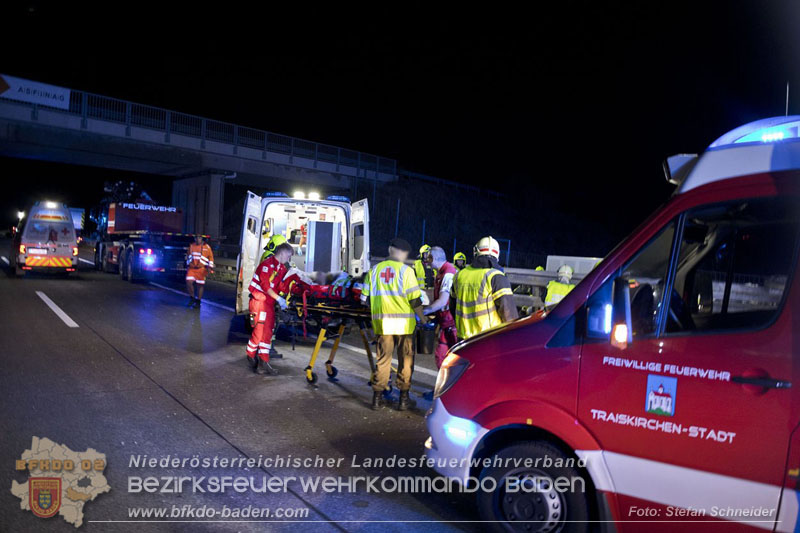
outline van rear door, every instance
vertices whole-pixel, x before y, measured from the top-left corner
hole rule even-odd
[[[261,198],[248,190],[245,201],[243,222],[240,241],[240,252],[237,263],[237,283],[236,314],[247,313],[249,306],[249,294],[248,287],[260,256],[258,247],[262,213],[261,208]]]
[[[368,201],[364,199],[351,204],[350,223],[348,234],[348,273],[352,276],[356,277],[361,275],[370,269],[369,255],[370,251],[369,212]]]

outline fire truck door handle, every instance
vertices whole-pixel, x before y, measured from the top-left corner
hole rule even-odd
[[[733,376],[731,381],[736,383],[766,388],[773,388],[784,389],[791,388],[792,384],[790,381],[785,381],[767,377],[755,377]]]

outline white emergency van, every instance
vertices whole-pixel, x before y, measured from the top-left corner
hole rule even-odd
[[[77,270],[78,248],[72,214],[65,204],[49,201],[42,201],[34,204],[14,238],[14,249],[11,255],[15,274],[22,275],[27,271],[38,271],[56,273],[69,273]]]
[[[285,236],[294,249],[291,264],[305,272],[345,272],[354,277],[360,276],[369,269],[369,207],[366,199],[351,203],[344,197],[330,197],[318,200],[291,198],[284,194],[260,196],[248,190],[245,202],[238,261],[236,314],[244,314],[248,312],[249,297],[248,286],[268,240],[273,235],[279,234]]]

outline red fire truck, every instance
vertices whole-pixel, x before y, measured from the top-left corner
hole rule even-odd
[[[618,246],[561,301],[541,316],[522,319],[455,345],[438,374],[433,407],[428,414],[427,458],[438,472],[476,486],[480,516],[502,531],[588,531],[599,525],[615,531],[725,531],[747,529],[795,531],[798,526],[800,462],[800,395],[797,391],[800,351],[800,286],[796,277],[800,220],[800,115],[759,120],[720,136],[702,155],[680,155],[667,159],[666,175],[678,187],[671,200]]]
[[[109,204],[106,216],[101,218],[98,228],[101,238],[95,248],[95,267],[106,272],[118,272],[121,279],[133,282],[140,279],[150,277],[155,273],[179,275],[186,271],[186,251],[194,236],[181,233],[183,226],[182,212],[174,207],[131,202],[119,202]]]

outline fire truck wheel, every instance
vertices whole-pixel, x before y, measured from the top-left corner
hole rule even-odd
[[[131,283],[135,283],[137,280],[136,272],[134,268],[134,260],[133,255],[129,255],[126,262],[127,278]]]
[[[118,260],[118,274],[121,280],[127,280],[127,268],[125,267],[127,260],[127,255],[129,254],[124,254],[120,253]]]
[[[568,531],[573,532],[586,532],[588,528],[590,495],[586,492],[588,486],[579,469],[574,466],[577,460],[549,443],[540,441],[514,443],[498,451],[490,458],[499,465],[484,468],[479,477],[481,485],[477,493],[478,509],[483,520],[494,521],[491,530],[501,532],[532,532],[547,533]],[[515,466],[513,459],[529,459],[535,467]]]

